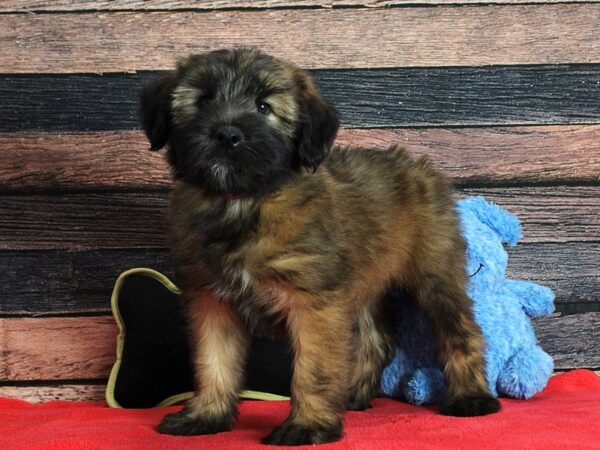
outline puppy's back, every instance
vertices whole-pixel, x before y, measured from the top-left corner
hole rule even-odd
[[[384,208],[389,201],[389,206],[410,205],[419,206],[435,214],[445,212],[452,207],[452,187],[450,181],[433,167],[426,157],[414,159],[403,149],[396,146],[392,146],[384,151],[362,148],[338,148],[333,151],[326,160],[323,167],[331,176],[339,187],[352,191],[377,204],[379,208]]]

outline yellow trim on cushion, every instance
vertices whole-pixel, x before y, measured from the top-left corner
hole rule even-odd
[[[119,329],[119,334],[117,338],[116,355],[116,360],[111,370],[105,393],[105,397],[108,405],[114,408],[123,408],[116,400],[114,396],[114,390],[119,370],[121,365],[122,355],[125,337],[125,331],[122,318],[118,308],[118,299],[121,288],[126,278],[132,275],[142,274],[153,278],[161,283],[170,291],[177,294],[182,293],[173,282],[163,274],[150,268],[134,268],[121,273],[117,279],[111,295],[111,310]],[[240,398],[256,400],[287,400],[290,398],[274,394],[249,390],[245,390],[240,393]],[[193,392],[188,392],[175,395],[167,398],[154,406],[161,407],[172,405],[192,398]]]
[[[285,400],[289,400],[290,397],[258,391],[249,390],[245,390],[240,393],[240,398],[251,400],[263,400],[268,401]]]
[[[250,390],[245,390],[240,393],[240,399],[253,400],[262,400],[266,401],[283,400],[289,400],[289,397],[281,396],[276,394],[272,394],[268,393]],[[175,395],[174,395],[160,402],[156,407],[162,407],[169,406],[191,399],[193,396],[193,392],[187,392]]]

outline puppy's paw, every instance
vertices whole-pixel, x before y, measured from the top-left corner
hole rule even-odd
[[[197,435],[212,434],[224,431],[230,431],[232,424],[232,419],[228,418],[208,420],[190,414],[189,410],[184,409],[182,412],[166,415],[157,428],[157,431],[163,434],[180,435]]]
[[[444,415],[463,417],[474,416],[480,416],[494,413],[500,410],[500,404],[498,399],[489,394],[478,394],[450,399],[443,404],[440,409],[440,413]]]
[[[357,397],[351,397],[347,404],[346,409],[352,411],[363,411],[367,409],[372,408],[371,400],[363,398]]]
[[[341,424],[335,425],[303,425],[297,424],[292,421],[287,421],[277,427],[268,435],[262,439],[262,443],[269,445],[292,446],[300,445],[317,444],[336,441],[340,439],[342,435],[342,428]]]

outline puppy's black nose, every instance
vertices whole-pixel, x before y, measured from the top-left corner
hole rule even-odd
[[[243,135],[240,129],[234,126],[221,126],[217,131],[217,138],[223,143],[232,147],[237,147],[240,143],[242,141]]]

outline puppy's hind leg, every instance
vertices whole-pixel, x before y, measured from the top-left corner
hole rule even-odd
[[[363,410],[371,407],[371,402],[378,394],[380,387],[381,376],[383,369],[393,356],[394,346],[392,331],[392,316],[385,307],[389,302],[385,299],[375,304],[365,305],[356,315],[354,325],[353,346],[353,369],[350,384],[350,396],[347,407],[348,410]]]
[[[431,319],[436,336],[438,356],[443,366],[447,385],[446,397],[439,411],[444,415],[459,416],[476,416],[490,414],[501,409],[498,400],[489,393],[486,380],[483,355],[484,343],[480,329],[474,320],[471,299],[465,294],[463,284],[456,280],[459,276],[454,277],[439,275],[445,273],[441,271],[434,275],[422,274],[417,287],[413,291],[420,306]]]
[[[236,405],[243,380],[243,367],[248,345],[248,337],[235,313],[228,306],[209,294],[203,294],[187,299],[189,330],[194,350],[194,365],[196,388],[195,395],[181,412],[167,415],[157,428],[160,433],[177,435],[191,435],[210,434],[230,430],[236,415]]]

